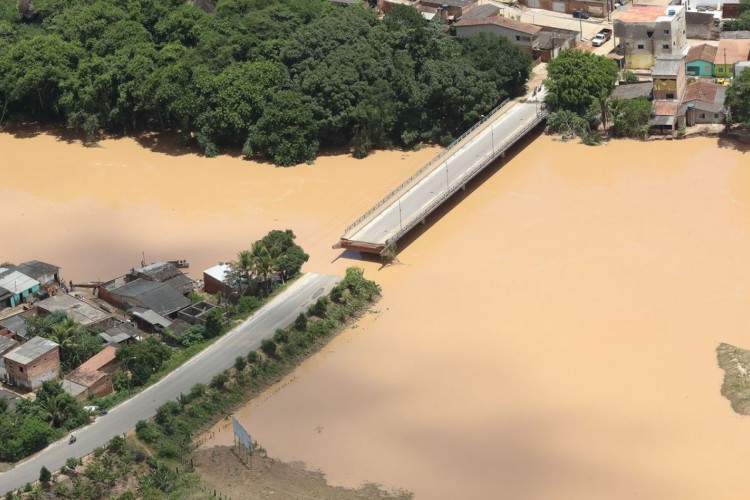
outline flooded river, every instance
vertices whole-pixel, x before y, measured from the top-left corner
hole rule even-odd
[[[655,143],[621,142],[595,148],[559,143],[541,136],[480,183],[400,251],[400,264],[378,270],[378,264],[342,258],[330,246],[349,221],[433,154],[385,152],[359,162],[344,156],[320,159],[316,165],[284,170],[223,157],[217,160],[150,152],[129,140],[108,141],[91,150],[44,136],[27,140],[0,134],[3,198],[1,260],[36,258],[58,262],[73,280],[106,277],[145,258],[187,258],[201,267],[229,258],[271,227],[292,227],[312,256],[307,271],[338,272],[357,262],[385,289],[377,309],[297,369],[289,378],[237,413],[249,431],[276,458],[301,461],[325,472],[330,483],[355,486],[367,480],[416,492],[417,498],[592,498],[746,498],[750,487],[750,419],[735,415],[719,393],[722,376],[713,352],[720,341],[750,347],[750,251],[750,155],[708,138]],[[232,441],[226,429],[210,445]]]

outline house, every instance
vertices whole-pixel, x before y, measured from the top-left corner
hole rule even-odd
[[[107,327],[113,317],[108,313],[84,301],[66,293],[58,293],[58,294],[43,300],[37,304],[37,309],[40,314],[45,316],[57,311],[62,311],[68,316],[88,329],[92,329],[100,326]]]
[[[578,10],[586,12],[592,16],[597,17],[606,17],[614,11],[614,0],[521,0],[520,3],[530,8],[542,9],[561,13],[572,14]]]
[[[26,299],[31,297],[40,290],[40,282],[16,270],[0,267],[0,296],[4,297],[4,304],[13,307],[20,304]]]
[[[154,332],[159,332],[166,328],[170,328],[173,322],[170,319],[158,314],[153,310],[136,307],[130,310],[130,313],[134,320],[139,324],[141,328]]]
[[[675,130],[677,123],[677,114],[679,110],[680,103],[676,101],[658,101],[654,100],[652,104],[652,117],[649,123],[651,132],[659,134],[672,134]]]
[[[101,286],[99,290],[99,298],[121,309],[126,310],[136,307],[150,309],[163,316],[169,316],[175,314],[179,310],[190,305],[190,300],[169,284],[139,278],[117,287],[117,282]]]
[[[33,260],[31,261],[25,262],[15,267],[16,270],[40,282],[41,286],[45,286],[55,284],[60,282],[59,273],[60,267],[37,260]]]
[[[20,342],[24,342],[28,339],[26,331],[27,322],[25,317],[21,314],[17,314],[0,320],[0,336],[12,338]]]
[[[733,19],[739,17],[741,12],[740,8],[741,0],[724,0],[721,6],[722,16],[723,19]]]
[[[500,8],[490,4],[484,4],[480,5],[475,5],[471,7],[467,12],[465,9],[461,16],[461,19],[476,19],[494,17],[500,14]]]
[[[685,90],[686,80],[684,60],[684,56],[680,54],[671,55],[667,54],[658,56],[655,64],[652,70],[653,84],[653,96],[655,100],[680,100]]]
[[[735,69],[734,67],[735,75],[734,73],[735,78],[738,78],[743,71],[747,69],[750,69],[750,63],[749,61],[745,61],[743,62],[739,62],[735,64]]]
[[[461,17],[464,11],[468,11],[473,5],[477,3],[477,0],[420,0],[419,3],[422,6],[438,9],[442,11],[447,11],[448,20],[457,19]]]
[[[218,293],[224,294],[226,296],[231,295],[234,291],[226,282],[227,273],[231,270],[231,266],[225,263],[221,263],[213,267],[203,271],[204,288],[204,292],[212,295]]]
[[[576,31],[550,27],[541,27],[538,38],[538,43],[533,55],[534,59],[541,58],[541,62],[547,62],[557,57],[562,50],[576,47],[580,39],[580,32]]]
[[[132,281],[139,278],[151,281],[166,283],[172,286],[183,294],[187,294],[193,291],[195,287],[194,281],[181,271],[172,263],[162,261],[145,266],[141,268],[132,270],[126,277],[126,281]]]
[[[0,380],[7,380],[7,373],[5,367],[4,359],[4,355],[17,347],[18,347],[19,343],[13,338],[6,337],[4,336],[0,336]]]
[[[58,344],[42,337],[34,337],[29,341],[4,355],[5,368],[7,373],[8,383],[27,391],[35,391],[46,381],[55,380],[59,377],[60,361]]]
[[[717,77],[723,77],[728,78],[734,76],[734,65],[739,62],[747,61],[750,57],[750,39],[724,39],[720,40],[716,55],[714,61],[714,75]]]
[[[698,124],[719,124],[724,123],[726,117],[724,103],[726,92],[726,87],[708,82],[701,81],[692,83],[688,85],[678,115],[680,117],[680,124],[691,126]]]
[[[612,99],[619,99],[623,100],[644,97],[651,99],[653,90],[653,82],[639,82],[637,83],[621,83],[615,87],[611,94]]]
[[[93,397],[102,397],[114,392],[112,381],[114,373],[119,370],[120,364],[116,357],[116,347],[108,346],[67,375],[62,382],[62,388],[69,394],[81,402]]]
[[[537,26],[499,16],[475,19],[461,19],[454,24],[456,36],[460,38],[467,38],[475,35],[479,33],[488,33],[503,37],[507,39],[523,51],[532,56],[534,50],[538,45],[538,37],[542,29]]]
[[[625,67],[629,69],[647,69],[654,65],[658,55],[682,54],[686,50],[686,23],[684,6],[674,5],[666,6],[638,4],[627,4],[619,9],[613,24],[614,28],[614,34],[623,49],[625,58]]]
[[[689,51],[685,60],[686,71],[687,75],[694,76],[712,77],[714,73],[714,62],[717,50],[716,46],[706,44],[703,44],[692,47]]]
[[[139,332],[137,327],[133,324],[129,322],[118,322],[108,328],[98,336],[107,344],[128,344],[133,342],[139,338]]]
[[[700,12],[686,11],[686,34],[688,39],[697,39],[710,40],[718,37],[718,24],[713,14],[708,12]]]

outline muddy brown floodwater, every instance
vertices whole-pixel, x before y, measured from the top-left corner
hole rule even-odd
[[[332,484],[354,486],[369,481],[413,491],[418,498],[601,499],[631,498],[666,499],[747,498],[750,491],[750,420],[736,415],[720,393],[722,377],[714,352],[719,342],[750,347],[750,155],[707,138],[658,143],[620,142],[593,148],[538,138],[479,184],[399,253],[400,264],[378,270],[377,264],[342,258],[329,246],[355,216],[433,153],[380,153],[362,162],[343,157],[323,158],[316,165],[283,170],[227,158],[207,160],[188,155],[176,157],[145,151],[129,140],[105,142],[100,149],[87,149],[41,137],[23,140],[0,135],[3,168],[2,260],[18,260],[31,256],[61,263],[67,273],[87,279],[136,264],[144,248],[148,258],[187,258],[203,266],[228,258],[272,226],[293,227],[312,256],[308,271],[338,272],[358,261],[383,286],[384,296],[376,310],[236,415],[274,457],[322,470]],[[225,444],[232,436],[223,431],[212,444]]]

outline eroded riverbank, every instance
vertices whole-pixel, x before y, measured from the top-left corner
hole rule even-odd
[[[720,342],[748,345],[746,313],[750,286],[750,163],[747,153],[710,138],[654,143],[620,141],[594,149],[540,137],[474,189],[399,253],[400,264],[378,271],[378,263],[360,262],[385,291],[376,313],[368,316],[237,415],[272,456],[322,470],[332,484],[354,486],[369,481],[416,492],[418,498],[744,498],[748,489],[750,422],[735,414],[719,392],[723,374],[716,364],[715,349]],[[191,248],[190,261],[212,264],[272,227],[292,227],[311,256],[308,271],[336,271],[352,263],[330,247],[350,221],[432,155],[430,150],[411,155],[384,152],[360,163],[345,156],[288,171],[224,158],[216,161],[151,153],[125,140],[91,150],[42,138],[18,140],[0,134],[0,150],[15,163],[3,162],[2,197],[11,196],[19,212],[37,214],[25,224],[21,215],[4,212],[1,222],[10,229],[11,260],[25,258],[30,250],[16,242],[30,241],[46,250],[28,258],[56,259],[67,269],[120,260],[137,263],[142,245],[149,243],[165,254],[146,258],[173,258],[168,252]],[[104,250],[75,235],[98,235]],[[44,190],[34,199],[29,193],[42,181]],[[109,186],[100,196],[86,193],[103,186]]]

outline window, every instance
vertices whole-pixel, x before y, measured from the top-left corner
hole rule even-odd
[[[24,370],[22,366],[19,366],[19,370],[22,374],[24,371]]]
[[[666,99],[674,99],[674,94],[670,93],[666,94]]]
[[[670,32],[669,29],[665,29],[664,32],[664,34],[669,35]]]
[[[517,35],[515,37],[516,41],[520,41],[521,39],[521,37]]]
[[[700,118],[705,119],[705,113],[701,113]]]
[[[664,44],[663,43],[662,48],[666,50],[669,49],[669,45],[668,44]]]
[[[637,47],[639,49],[644,49],[644,45],[642,44],[638,44]]]
[[[717,113],[714,114],[714,119],[719,119],[719,114]]]

